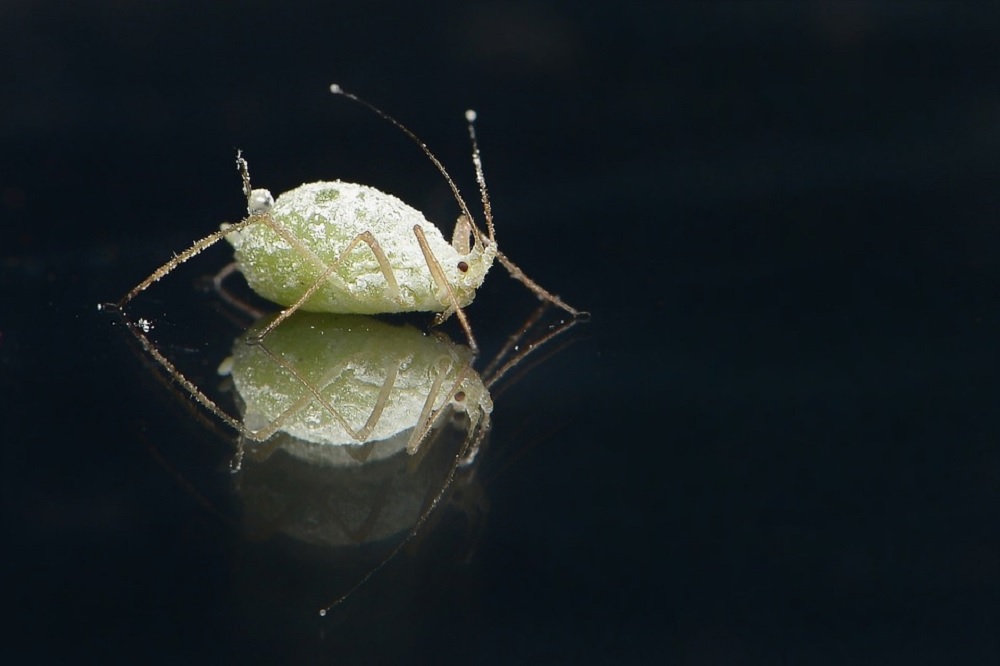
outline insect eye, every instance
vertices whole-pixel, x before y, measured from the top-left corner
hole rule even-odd
[[[468,271],[469,269],[469,265],[465,262],[464,261],[460,261],[457,265],[458,270],[464,273]]]
[[[465,400],[466,395],[464,391],[457,391],[454,396],[454,400],[457,402],[461,402]]]

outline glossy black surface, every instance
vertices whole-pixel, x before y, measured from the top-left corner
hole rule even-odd
[[[0,52],[8,74],[0,82],[0,376],[5,596],[4,663],[166,663],[997,663],[1000,570],[997,364],[1000,184],[1000,12],[952,3],[518,3],[427,3],[316,7],[314,3],[201,3],[185,8],[111,2],[44,8],[36,2],[7,2],[0,10]],[[316,614],[386,550],[367,545],[342,558],[286,539],[247,539],[238,525],[244,509],[228,469],[232,440],[195,418],[150,373],[115,320],[95,306],[115,299],[171,255],[245,209],[232,156],[242,147],[256,183],[278,192],[307,181],[344,177],[393,191],[448,229],[457,212],[445,184],[407,140],[360,109],[325,92],[335,80],[401,118],[438,153],[475,209],[476,196],[462,112],[474,105],[501,247],[533,277],[594,317],[568,334],[569,344],[497,397],[494,428],[475,474],[482,500],[468,518],[454,501],[437,513],[416,543],[325,619]],[[156,318],[156,326],[199,330],[223,347],[233,327],[196,281],[228,260],[220,248],[148,293],[149,312],[186,302],[195,312]],[[498,267],[468,312],[485,348],[495,350],[535,305]],[[172,350],[211,375],[219,360],[179,346]]]

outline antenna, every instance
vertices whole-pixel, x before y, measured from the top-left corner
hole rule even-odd
[[[389,114],[385,112],[366,100],[346,91],[339,84],[333,83],[330,87],[330,92],[347,98],[365,107],[387,122],[393,125],[418,145],[446,180],[463,214],[472,222],[472,226],[478,236],[482,233],[475,224],[474,219],[456,184],[442,163],[419,137],[399,121]]]
[[[475,222],[467,205],[454,181],[438,158],[433,154],[423,141],[398,120],[366,100],[346,91],[339,84],[333,83],[330,87],[331,93],[343,96],[365,107],[397,128],[418,145],[447,181],[462,212],[468,219],[477,241],[481,242],[484,234]],[[470,109],[465,112],[472,149],[472,158],[481,195],[487,227],[487,236],[490,243],[496,244],[492,209],[485,180],[475,127],[477,113]],[[498,250],[496,256],[512,277],[521,282],[541,300],[549,301],[574,316],[583,320],[589,319],[589,313],[578,310],[569,305],[558,296],[545,289],[529,277],[503,253]]]

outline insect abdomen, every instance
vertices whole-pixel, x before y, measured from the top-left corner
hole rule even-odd
[[[435,283],[413,232],[414,225],[420,225],[434,254],[452,263],[456,252],[444,239],[439,230],[417,211],[397,198],[367,186],[337,181],[306,184],[280,196],[270,211],[259,216],[262,220],[226,237],[234,247],[237,264],[253,290],[267,299],[284,306],[293,305],[324,273],[329,275],[302,308],[306,311],[366,314],[413,311],[440,311],[446,309],[446,301]],[[372,238],[384,255],[395,284],[391,282],[371,245]],[[363,234],[370,241],[360,240],[345,255],[345,250]]]

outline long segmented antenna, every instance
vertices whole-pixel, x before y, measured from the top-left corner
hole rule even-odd
[[[484,412],[473,418],[470,413],[469,430],[452,463],[442,484],[409,531],[389,552],[379,563],[369,570],[364,576],[332,602],[319,610],[319,616],[326,616],[369,582],[375,575],[384,570],[421,531],[435,511],[444,500],[453,483],[458,470],[474,460],[491,427],[490,412]],[[519,341],[537,326],[548,309],[556,304],[546,302],[541,305],[509,339],[487,370],[490,376],[484,378],[484,384],[492,389],[514,368],[549,345],[552,340],[564,334],[581,322],[581,318],[572,318],[550,327],[541,337],[518,348]],[[470,366],[465,366],[455,381],[445,402],[451,401],[462,382],[462,374],[471,371]],[[433,418],[425,421],[422,427],[427,431],[434,427],[437,420],[446,412],[442,409]]]
[[[491,241],[495,243],[495,233],[491,203],[489,197],[482,165],[481,154],[479,148],[474,124],[477,117],[476,111],[470,109],[466,111],[465,115],[468,125],[468,130],[472,146],[473,153],[472,157],[476,175],[477,182],[480,190],[482,203],[489,237]]]
[[[337,83],[329,85],[331,93],[343,96],[363,106],[397,128],[418,145],[446,180],[463,214],[468,220],[477,241],[481,243],[484,232],[479,228],[457,186],[441,162],[415,133],[393,117],[366,100],[346,91]],[[476,112],[470,109],[465,112],[473,153],[472,157],[484,210],[487,227],[486,235],[490,243],[496,245],[492,208],[487,189],[475,127],[477,116]],[[514,278],[521,282],[540,299],[549,301],[579,319],[584,320],[589,319],[589,313],[575,309],[531,279],[505,255],[498,251],[497,258],[510,274]]]
[[[335,83],[330,86],[331,93],[343,96],[365,107],[400,130],[409,138],[418,145],[446,180],[463,214],[467,216],[469,220],[473,222],[473,228],[476,228],[473,217],[456,184],[442,163],[418,136],[394,117],[375,106],[371,103],[345,90],[339,85]]]

